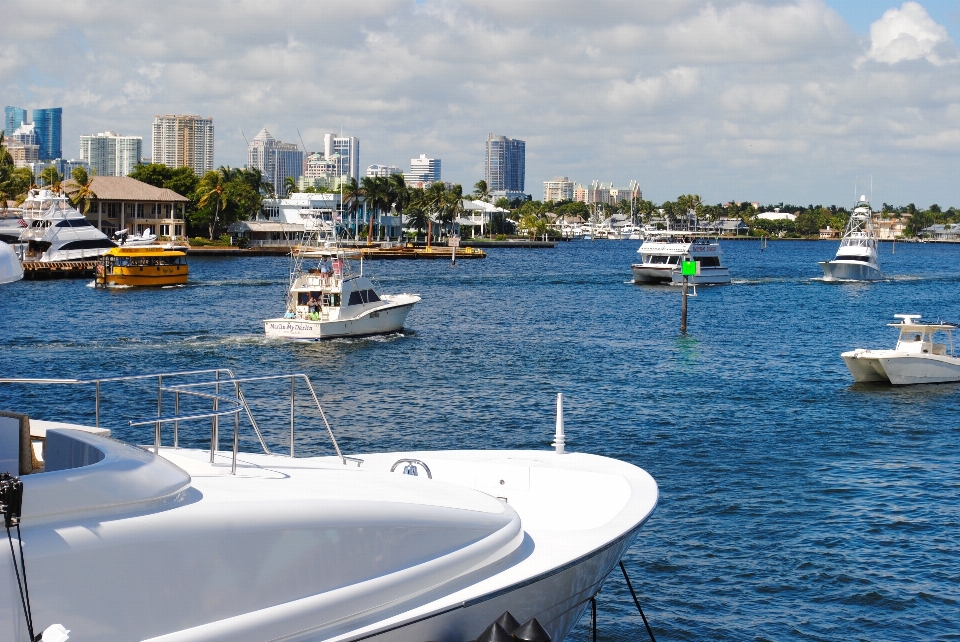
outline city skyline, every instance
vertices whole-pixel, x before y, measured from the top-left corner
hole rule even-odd
[[[39,68],[31,6],[22,0],[11,0],[5,12],[14,27],[0,56],[0,99],[7,105],[63,105],[65,140],[74,142],[83,133],[111,130],[149,138],[152,116],[159,113],[201,113],[217,120],[216,165],[243,166],[247,148],[241,132],[266,128],[280,140],[301,142],[305,150],[322,149],[323,134],[338,130],[363,140],[366,161],[403,167],[411,154],[424,150],[443,160],[445,180],[469,186],[484,176],[484,138],[488,132],[503,132],[527,142],[526,191],[536,197],[541,183],[559,175],[583,182],[599,179],[623,183],[638,177],[648,198],[661,202],[692,191],[708,202],[739,200],[848,203],[873,179],[875,200],[897,203],[960,205],[960,187],[954,177],[960,146],[960,56],[955,43],[960,30],[956,0],[913,2],[778,0],[610,4],[586,17],[570,3],[564,11],[545,11],[537,4],[382,0],[366,5],[247,5],[230,10],[214,32],[208,19],[223,12],[217,1],[198,7],[177,2],[164,7],[102,4],[82,12],[70,3],[54,0],[50,10],[59,18],[42,32],[66,46],[55,69]],[[326,22],[333,37],[315,41],[308,25]],[[134,56],[117,34],[141,32]],[[246,38],[250,25],[257,25],[258,39]]]

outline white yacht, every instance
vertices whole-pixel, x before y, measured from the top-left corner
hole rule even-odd
[[[57,409],[58,384],[90,389],[91,415],[108,425],[84,426],[22,416],[0,417],[0,461],[19,468],[19,477],[2,480],[4,494],[22,489],[22,500],[9,503],[10,545],[18,554],[0,557],[0,640],[28,640],[43,631],[69,631],[70,640],[178,642],[346,641],[411,642],[462,642],[475,639],[504,613],[560,642],[572,629],[653,512],[658,500],[658,485],[647,472],[629,463],[591,454],[565,452],[560,412],[554,450],[409,451],[343,455],[307,377],[301,374],[242,378],[221,370],[87,380],[0,379],[0,384],[42,386],[36,394],[50,396],[44,408]],[[133,378],[159,392],[141,419],[127,422],[101,413],[100,395]],[[268,449],[259,427],[272,421],[289,424],[289,442],[280,453]],[[306,430],[329,439],[330,456],[294,457]],[[114,426],[145,426],[144,439],[125,443],[103,435]],[[239,452],[241,425],[244,437],[261,443],[261,453]],[[251,413],[251,390],[277,410]],[[188,433],[210,447],[199,449],[179,446]],[[284,395],[274,399],[262,386],[273,381]],[[309,406],[311,415],[293,417],[289,409]],[[21,599],[19,579],[29,587],[29,599]],[[35,440],[25,452],[25,434]]]
[[[87,220],[85,216],[73,207],[66,196],[44,189],[30,191],[28,197],[21,206],[30,223],[21,236],[20,241],[27,244],[25,260],[48,262],[93,259],[102,255],[117,245]]]
[[[858,349],[840,354],[856,382],[887,382],[896,385],[955,382],[960,381],[960,359],[954,353],[952,331],[958,326],[947,323],[921,323],[921,315],[896,314],[901,321],[887,324],[899,330],[899,337],[895,348],[886,350]],[[936,342],[940,336],[944,337],[942,343]]]
[[[6,243],[0,242],[0,284],[10,283],[21,280],[24,274],[18,255],[12,246]]]
[[[850,217],[835,258],[830,261],[824,261],[819,263],[824,273],[824,281],[834,281],[838,280],[859,281],[880,280],[885,278],[880,270],[877,251],[878,241],[874,228],[871,207],[865,196],[861,196]]]
[[[117,244],[123,246],[138,247],[152,245],[156,243],[158,238],[152,231],[151,227],[147,227],[139,234],[131,234],[128,229],[119,230],[113,234]]]
[[[352,273],[347,254],[335,239],[335,224],[319,219],[310,219],[306,224],[303,243],[291,252],[293,264],[287,298],[287,307],[284,317],[264,320],[266,336],[304,340],[316,340],[345,337],[360,337],[401,331],[411,308],[422,299],[415,294],[380,295],[371,280],[362,273],[362,258],[359,273]]]
[[[686,260],[692,260],[699,263],[699,274],[689,278],[689,282],[696,285],[711,284],[727,284],[731,282],[728,268],[722,265],[719,241],[689,231],[663,230],[647,231],[645,239],[638,250],[642,261],[631,266],[635,283],[682,283],[682,276],[680,272],[681,263]]]
[[[0,242],[6,243],[11,245],[20,243],[20,237],[29,224],[22,216],[21,209],[12,209],[0,210]]]

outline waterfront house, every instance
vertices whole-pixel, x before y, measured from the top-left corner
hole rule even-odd
[[[960,242],[960,224],[951,223],[947,224],[935,224],[923,229],[920,235],[933,241],[948,242]]]
[[[831,229],[828,225],[826,228],[819,230],[819,238],[822,240],[837,238],[839,237],[839,230],[835,229]]]
[[[129,177],[121,176],[93,176],[91,188],[96,195],[86,215],[87,219],[105,234],[111,236],[117,231],[125,229],[138,234],[149,228],[156,236],[176,239],[184,237],[186,207],[190,200],[169,189],[156,187]],[[71,179],[63,183],[63,191],[69,195],[77,189],[75,180]]]

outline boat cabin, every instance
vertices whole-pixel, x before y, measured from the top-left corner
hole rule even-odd
[[[180,251],[168,250],[158,246],[141,246],[137,247],[122,246],[111,249],[99,259],[96,269],[96,285],[155,286],[178,285],[187,282],[189,270],[185,253]]]
[[[894,316],[903,321],[887,324],[891,327],[899,328],[900,332],[896,348],[897,352],[954,356],[954,348],[952,338],[952,332],[957,326],[945,323],[919,323],[920,315],[903,315],[899,314]],[[943,337],[943,343],[936,342],[939,337]]]
[[[329,270],[325,261],[317,268],[308,270],[296,279],[291,289],[291,299],[286,318],[320,321],[329,321],[356,317],[368,309],[381,305],[381,299],[375,290],[371,281],[366,276],[345,273],[343,260],[333,260]]]

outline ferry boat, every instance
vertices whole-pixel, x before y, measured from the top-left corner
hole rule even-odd
[[[28,197],[21,206],[24,220],[29,220],[29,226],[23,232],[19,240],[27,245],[24,260],[46,262],[88,260],[98,258],[116,245],[72,206],[66,196],[44,189],[29,190]]]
[[[379,294],[370,279],[362,274],[362,255],[359,273],[353,273],[347,261],[349,254],[337,243],[335,223],[314,219],[307,222],[303,243],[291,253],[293,264],[287,298],[287,308],[283,317],[264,320],[265,334],[270,337],[305,340],[317,340],[347,337],[359,337],[398,332],[402,329],[408,314],[414,305],[422,299],[419,295],[406,293],[391,295]]]
[[[697,285],[710,284],[727,284],[731,282],[728,268],[722,265],[720,244],[717,240],[704,237],[692,231],[660,230],[651,230],[638,250],[642,261],[631,266],[635,283],[682,283],[682,276],[680,272],[681,263],[686,260],[697,261],[700,265],[699,274],[689,277],[689,283]]]
[[[849,220],[834,260],[820,262],[825,281],[863,281],[880,280],[885,278],[880,269],[878,259],[878,239],[874,228],[871,205],[863,194],[856,205]]]
[[[14,641],[52,638],[114,642],[284,641],[459,642],[477,639],[500,620],[517,634],[485,639],[564,640],[614,570],[658,504],[658,485],[647,472],[633,464],[598,455],[565,451],[560,413],[553,450],[426,450],[343,454],[319,404],[314,386],[303,373],[243,377],[222,369],[87,379],[0,379],[2,385],[30,386],[30,397],[51,414],[43,421],[23,415],[0,417],[0,461],[19,464],[19,474],[0,480],[0,499],[23,497],[9,503],[7,526],[13,555],[0,556],[0,639]],[[91,425],[64,424],[57,394],[64,385],[89,391]],[[158,391],[156,397],[125,399],[122,418],[101,408],[101,395],[128,390],[130,381]],[[259,426],[289,425],[289,444],[267,444]],[[127,443],[102,434],[120,426],[131,436]],[[304,447],[329,449],[330,456],[296,456]],[[38,427],[46,432],[42,451],[29,442]],[[240,442],[260,445],[255,452],[240,452]]]
[[[895,348],[884,350],[858,349],[842,353],[841,356],[856,382],[888,382],[895,385],[956,382],[960,381],[960,359],[954,353],[952,333],[958,326],[948,323],[921,323],[921,315],[896,314],[901,321],[887,324],[899,330],[899,337]],[[937,343],[938,336],[943,336],[943,342]]]
[[[112,248],[101,257],[96,267],[95,284],[105,286],[165,286],[186,284],[189,270],[184,252],[167,250],[158,246],[122,246]]]

